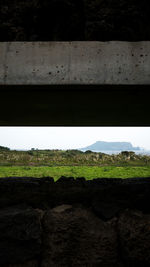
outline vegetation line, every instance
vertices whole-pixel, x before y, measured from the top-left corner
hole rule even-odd
[[[133,152],[125,151],[119,154],[115,155],[110,155],[102,153],[98,153],[89,151],[84,152],[76,150],[69,150],[65,151],[59,150],[37,150],[33,149],[29,151],[19,151],[9,150],[8,148],[0,147],[0,177],[46,177],[50,176],[57,180],[62,176],[78,178],[76,177],[84,177],[89,180],[96,178],[121,178],[146,177],[150,177],[150,156],[142,155],[137,155]]]

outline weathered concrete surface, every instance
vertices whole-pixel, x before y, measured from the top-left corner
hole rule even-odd
[[[110,42],[8,42],[0,43],[0,85],[44,85],[75,84],[79,84],[84,85],[88,84],[95,85],[97,84],[102,85],[129,85],[136,84],[145,85],[150,84],[150,42],[125,42],[114,41]]]

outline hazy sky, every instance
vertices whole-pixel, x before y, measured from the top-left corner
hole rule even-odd
[[[150,149],[150,127],[0,127],[0,146],[6,146],[12,149],[29,149],[33,148],[44,149],[44,148],[51,149],[70,149],[81,148],[89,145],[97,141],[126,141],[131,142],[133,146],[139,146],[146,149]]]

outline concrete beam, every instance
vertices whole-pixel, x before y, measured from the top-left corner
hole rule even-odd
[[[150,85],[150,42],[127,42],[114,41],[110,42],[0,42],[0,85],[66,85],[64,84],[71,85],[124,85]]]

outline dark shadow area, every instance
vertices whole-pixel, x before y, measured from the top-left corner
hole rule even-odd
[[[51,178],[0,178],[0,267],[47,267],[52,266],[77,267],[95,266],[108,267],[150,267],[150,205],[150,178],[128,179],[124,180],[118,179],[96,179],[92,181],[86,181],[83,177],[76,179],[63,177],[56,182]],[[133,41],[150,40],[150,7],[149,0],[33,0],[29,1],[21,0],[0,0],[0,41],[76,41],[105,41],[112,40]],[[149,106],[150,94],[150,86],[134,85],[118,86],[62,85],[60,86],[0,86],[0,126],[150,126]]]
[[[52,178],[23,178],[18,178],[0,178],[0,185],[0,265],[4,267],[30,267],[45,266],[43,267],[56,266],[73,267],[78,266],[83,267],[87,266],[128,267],[135,267],[150,266],[150,258],[149,254],[150,244],[149,230],[150,218],[150,183],[149,178],[129,179],[125,180],[117,179],[98,179],[91,181],[87,181],[83,178],[74,179],[62,177],[55,184]]]
[[[149,23],[150,5],[148,0],[139,1],[141,0],[84,0],[33,0],[29,1],[21,0],[1,0],[0,5],[0,41],[47,41],[94,40],[99,40],[103,41],[110,40],[124,40],[129,41],[150,40],[150,30]]]
[[[39,126],[108,126],[150,126],[149,108],[150,90],[149,86],[128,86],[94,86],[66,85],[62,86],[1,86],[0,89],[1,102],[0,109],[0,126],[28,126],[32,125]]]

